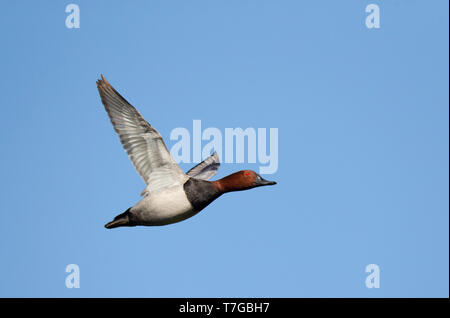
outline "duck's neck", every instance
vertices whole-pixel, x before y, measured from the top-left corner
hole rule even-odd
[[[246,183],[248,183],[243,176],[241,172],[237,172],[215,181],[212,181],[213,184],[218,190],[221,194],[229,192],[245,190],[252,188]]]

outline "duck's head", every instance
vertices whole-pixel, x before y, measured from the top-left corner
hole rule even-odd
[[[259,174],[254,171],[250,170],[243,170],[232,174],[222,179],[215,181],[222,192],[226,192],[246,190],[257,187],[269,185],[274,185],[277,183],[274,181],[269,181],[262,178]]]

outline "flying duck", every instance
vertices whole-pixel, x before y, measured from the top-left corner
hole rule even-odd
[[[102,74],[97,82],[97,86],[102,102],[114,128],[120,138],[122,144],[139,175],[143,178],[147,186],[141,193],[143,197],[137,204],[118,215],[110,222],[104,226],[109,229],[126,226],[158,226],[170,224],[182,221],[195,215],[224,193],[251,189],[256,187],[277,184],[273,181],[267,181],[254,171],[248,170],[239,171],[215,181],[207,181],[217,173],[220,163],[216,152],[185,173],[181,169],[172,157],[159,133],[143,118],[141,114],[116,91],[108,82]]]

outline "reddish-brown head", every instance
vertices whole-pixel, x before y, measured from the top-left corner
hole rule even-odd
[[[244,170],[232,174],[219,180],[213,182],[218,189],[223,193],[228,192],[245,190],[261,186],[270,185],[275,185],[276,182],[263,179],[260,175],[255,172],[251,170]]]

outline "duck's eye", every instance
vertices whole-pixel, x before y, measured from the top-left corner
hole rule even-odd
[[[249,172],[245,172],[244,174],[245,176],[249,176]]]

